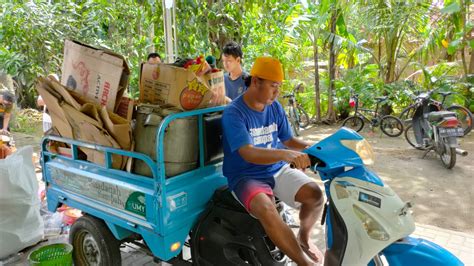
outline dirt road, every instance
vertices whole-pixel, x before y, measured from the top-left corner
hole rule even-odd
[[[474,205],[473,201],[474,157],[474,132],[460,140],[460,147],[470,153],[467,157],[458,156],[456,165],[452,170],[445,169],[435,152],[431,152],[422,160],[424,152],[416,150],[409,145],[403,136],[392,138],[380,134],[380,130],[373,134],[363,129],[362,134],[373,147],[376,159],[374,165],[370,166],[404,201],[410,201],[414,206],[413,210],[416,222],[468,233],[474,233]],[[302,136],[307,140],[317,141],[336,131],[339,127],[331,126],[321,126],[317,125],[302,132]]]

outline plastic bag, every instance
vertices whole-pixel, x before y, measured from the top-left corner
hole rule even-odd
[[[33,150],[31,146],[27,146],[16,151],[15,153],[0,161],[0,259],[8,256],[36,243],[42,239],[43,235],[43,221],[40,215],[40,202],[37,195],[38,185],[32,160]]]

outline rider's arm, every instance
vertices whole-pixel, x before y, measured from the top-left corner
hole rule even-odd
[[[11,115],[11,113],[6,113],[8,112],[4,113],[4,116],[2,128],[3,131],[7,131]]]
[[[305,149],[312,145],[307,142],[294,137],[291,138],[283,142],[284,145],[288,148],[294,150],[300,151]]]
[[[296,168],[304,169],[310,166],[310,162],[309,158],[307,154],[296,151],[291,150],[275,149],[261,148],[248,144],[238,149],[239,153],[244,160],[250,163],[264,165],[273,164],[278,162],[283,161],[294,164]]]

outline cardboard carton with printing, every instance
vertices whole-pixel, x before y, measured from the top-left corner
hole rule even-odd
[[[196,73],[190,70],[165,64],[151,64],[145,63],[141,65],[140,80],[140,102],[161,105],[171,105],[185,111],[221,105],[225,104],[225,88],[223,71],[216,72],[203,75],[196,75]]]
[[[64,59],[62,67],[62,72],[61,83],[70,89],[88,99],[102,106],[106,106],[107,110],[114,112],[119,103],[123,93],[127,87],[130,71],[124,58],[120,55],[108,50],[94,48],[76,41],[65,40],[64,49]]]

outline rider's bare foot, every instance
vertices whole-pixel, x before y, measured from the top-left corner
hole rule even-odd
[[[318,249],[316,245],[315,245],[310,241],[301,241],[301,239],[298,239],[298,241],[302,249],[309,258],[316,263],[321,264],[322,264],[324,256],[322,252]]]

